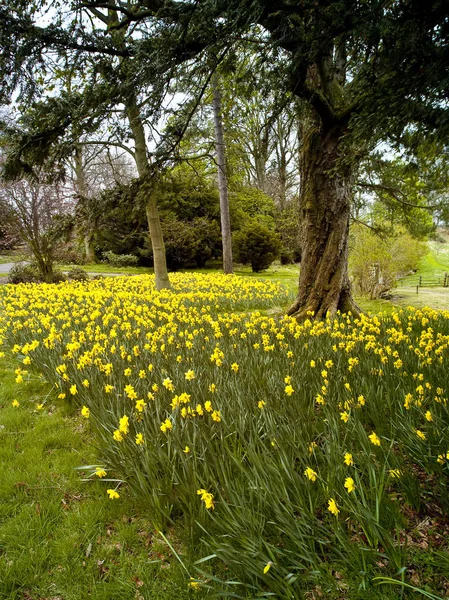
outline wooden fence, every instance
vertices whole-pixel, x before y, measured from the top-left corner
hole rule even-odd
[[[449,274],[445,272],[445,274],[439,277],[433,277],[435,278],[430,277],[422,276],[417,277],[416,280],[409,280],[408,284],[416,286],[416,292],[418,293],[420,287],[442,287],[449,288]]]

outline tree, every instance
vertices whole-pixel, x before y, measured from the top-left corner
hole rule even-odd
[[[298,297],[289,312],[302,319],[311,311],[319,317],[337,310],[359,312],[351,293],[347,264],[350,210],[354,181],[361,159],[381,140],[389,139],[399,144],[405,132],[411,128],[445,135],[449,126],[449,109],[447,105],[449,46],[449,7],[444,0],[391,2],[340,0],[307,0],[303,2],[255,0],[249,4],[240,0],[218,1],[147,0],[140,2],[113,4],[96,1],[75,3],[75,7],[88,6],[93,10],[115,9],[122,17],[106,37],[78,26],[65,27],[62,18],[52,27],[37,28],[33,15],[22,3],[9,0],[2,11],[2,41],[6,48],[2,62],[9,87],[22,66],[17,57],[23,51],[24,19],[28,30],[34,26],[34,43],[51,43],[106,55],[123,57],[138,56],[141,75],[166,80],[166,76],[176,74],[177,65],[183,64],[192,74],[210,72],[217,67],[209,61],[212,53],[218,62],[237,45],[248,44],[255,52],[254,69],[261,63],[270,65],[272,85],[286,94],[293,94],[302,104],[299,213],[302,256]],[[139,36],[118,46],[112,43],[114,32],[134,23],[140,24]]]
[[[50,26],[51,35],[40,37],[42,30],[33,26],[32,19],[38,9],[46,4],[41,2],[29,7],[29,11],[19,3],[11,3],[20,23],[18,36],[24,46],[41,38],[37,48],[33,48],[29,57],[19,50],[13,61],[20,67],[11,73],[12,88],[24,82],[19,73],[25,62],[33,75],[27,77],[32,83],[31,97],[36,97],[36,82],[43,78],[35,73],[36,61],[45,70],[49,64],[48,48],[56,48],[65,65],[70,69],[70,85],[57,96],[34,104],[31,111],[26,111],[26,129],[9,132],[10,160],[6,162],[4,173],[5,178],[17,177],[44,163],[49,172],[54,164],[60,165],[61,160],[75,153],[75,168],[80,194],[86,201],[86,188],[79,151],[80,144],[118,145],[128,151],[133,156],[141,182],[137,200],[145,202],[148,225],[151,241],[156,285],[157,289],[170,287],[167,269],[162,231],[157,207],[158,171],[150,162],[146,144],[145,121],[139,96],[144,86],[137,78],[135,61],[123,47],[132,36],[127,25],[122,22],[113,2],[105,13],[88,4],[75,7],[75,23],[83,29],[89,29],[88,37],[107,37],[110,45],[102,60],[92,63],[87,57],[91,51],[90,45],[72,44],[68,38],[61,39],[55,34],[55,25]],[[134,146],[133,151],[120,141],[96,139],[85,139],[97,131],[99,125],[118,110],[126,118]],[[85,68],[91,79],[86,83],[85,78],[78,77],[78,83],[83,83],[79,89],[75,85],[75,63],[78,74]],[[85,237],[87,254],[92,258],[92,249],[89,240],[91,228],[86,220]],[[109,119],[107,123],[108,128],[117,127],[117,137],[123,136],[123,123],[115,123]],[[85,50],[83,59],[79,60],[79,53],[70,60],[66,52],[75,47],[80,51]],[[5,18],[9,26],[13,26],[9,13]],[[61,26],[62,21],[59,13],[55,21]],[[7,54],[4,58],[6,64],[11,56]],[[114,85],[108,84],[111,76],[114,80]],[[86,217],[91,211],[83,210]],[[101,53],[101,42],[97,50]],[[89,18],[86,24],[86,10]],[[86,209],[89,202],[84,202]]]
[[[70,196],[61,186],[47,185],[43,183],[23,180],[2,185],[0,189],[0,202],[1,210],[5,213],[12,232],[19,236],[29,249],[39,270],[40,275],[45,282],[51,283],[55,280],[54,263],[57,256],[58,245],[64,233],[71,225],[71,219],[65,220],[62,215],[70,215],[70,209],[73,205]]]
[[[226,168],[225,146],[221,108],[221,97],[220,84],[218,75],[214,75],[212,79],[213,95],[213,103],[214,125],[217,160],[221,223],[223,255],[223,269],[225,274],[233,274],[232,248],[231,225],[230,217]]]
[[[73,160],[74,184],[77,194],[77,203],[75,213],[77,230],[82,236],[84,244],[84,257],[86,263],[96,263],[96,257],[94,245],[106,208],[102,192],[121,186],[127,186],[135,177],[135,171],[123,152],[119,155],[116,151],[113,155],[110,149],[105,150],[101,147],[80,143],[75,148]]]
[[[300,236],[302,255],[298,297],[289,312],[301,318],[311,311],[318,317],[337,310],[359,312],[352,298],[347,267],[350,208],[354,181],[360,160],[381,140],[390,138],[399,141],[404,130],[411,126],[430,131],[447,131],[449,111],[445,102],[448,84],[448,5],[439,0],[424,4],[415,0],[385,4],[372,1],[356,3],[343,0],[337,2],[319,1],[296,3],[281,1],[274,5],[263,0],[248,3],[232,0],[224,4],[217,1],[194,4],[179,2],[144,2],[147,22],[157,23],[166,50],[171,39],[171,54],[194,52],[198,57],[203,49],[229,47],[236,38],[240,43],[246,38],[260,59],[273,65],[273,80],[287,93],[293,93],[303,104],[300,164]]]

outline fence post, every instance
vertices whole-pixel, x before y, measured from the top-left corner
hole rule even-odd
[[[422,284],[422,276],[420,276],[419,279],[419,286],[423,285]]]
[[[417,285],[416,288],[416,292],[418,295],[419,289],[419,285]]]

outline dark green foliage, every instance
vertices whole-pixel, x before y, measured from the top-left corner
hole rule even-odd
[[[185,221],[191,220],[197,217],[205,217],[212,219],[219,220],[220,215],[218,191],[214,182],[207,178],[205,174],[193,170],[185,165],[181,165],[169,172],[161,181],[161,191],[158,200],[158,205],[162,211],[167,210],[174,213],[178,219]]]
[[[121,267],[137,266],[138,262],[138,257],[132,254],[116,254],[111,251],[102,252],[104,257],[110,265],[114,266]]]
[[[236,260],[244,264],[251,264],[253,272],[259,272],[268,268],[273,261],[278,257],[281,246],[279,237],[274,231],[263,225],[255,221],[251,221],[236,234],[234,238],[234,249]]]
[[[258,221],[268,227],[274,228],[275,224],[274,217],[276,210],[273,199],[262,191],[254,187],[241,185],[229,192],[231,220],[233,230],[239,229],[245,226],[249,218]]]
[[[94,244],[96,253],[99,258],[105,252],[110,251],[116,254],[135,254],[141,256],[141,262],[148,264],[146,245],[148,241],[148,226],[144,208],[136,203],[135,199],[139,190],[139,184],[137,180],[130,185],[126,186],[118,186],[113,189],[102,192],[97,201],[98,213],[97,227],[94,236]]]
[[[279,233],[281,238],[283,247],[280,258],[282,263],[287,264],[291,262],[300,262],[301,258],[301,250],[299,237],[298,233],[299,229],[299,217],[298,212],[297,199],[293,199],[287,203],[285,207],[276,215],[276,229]]]
[[[166,251],[167,265],[170,270],[177,270],[193,263],[197,247],[197,242],[194,229],[190,223],[178,220],[173,217],[165,217],[162,226]]]
[[[9,272],[8,279],[8,283],[12,284],[27,283],[35,283],[40,281],[39,272],[35,265],[28,264],[22,263],[18,263],[13,266]]]
[[[205,217],[198,217],[193,220],[192,224],[197,242],[197,246],[194,257],[195,263],[198,267],[204,267],[206,263],[210,258],[214,258],[221,254],[222,249],[221,246],[221,237],[220,228],[216,220],[210,220]]]
[[[73,267],[67,272],[67,276],[70,280],[79,281],[85,281],[89,279],[89,277],[87,273],[80,267]]]
[[[286,265],[294,263],[294,253],[283,246],[280,252],[279,259],[282,265]]]
[[[209,259],[221,255],[221,238],[219,226],[216,221],[212,221],[205,217],[199,217],[189,221],[178,220],[172,213],[166,213],[163,216],[162,224],[168,268],[175,271],[179,269],[193,266],[204,267]]]
[[[27,263],[17,263],[11,269],[8,276],[8,283],[12,284],[27,283],[37,283],[45,281],[48,283],[58,283],[66,280],[65,275],[60,271],[52,269],[50,276],[44,277],[41,272],[37,263],[25,264]]]

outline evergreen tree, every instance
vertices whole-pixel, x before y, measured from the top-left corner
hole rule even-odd
[[[192,86],[197,88],[196,100],[180,109],[177,124],[161,146],[163,152],[175,148],[218,63],[238,45],[248,44],[256,55],[253,63],[256,74],[260,64],[269,65],[272,86],[284,94],[292,94],[302,103],[299,216],[302,257],[298,297],[289,312],[301,319],[311,312],[319,317],[337,310],[359,312],[351,294],[347,265],[350,209],[354,183],[361,159],[382,139],[398,144],[410,129],[446,136],[449,128],[447,98],[449,87],[449,6],[445,0],[410,0],[386,2],[375,0],[305,0],[301,2],[256,0],[249,3],[238,0],[201,0],[197,2],[169,0],[147,0],[113,4],[97,1],[72,3],[76,13],[83,5],[102,14],[112,7],[121,17],[105,36],[74,19],[69,25],[63,12],[56,9],[54,25],[38,27],[33,7],[47,6],[45,2],[28,3],[7,0],[1,10],[1,43],[6,48],[1,60],[6,79],[6,91],[16,90],[18,79],[27,82],[23,76],[28,65],[38,63],[44,47],[61,48],[119,58],[137,57],[139,81],[164,82],[175,75],[179,64],[191,70]],[[118,46],[114,41],[122,28],[138,23],[140,34]]]

